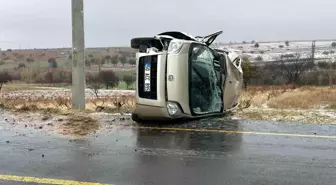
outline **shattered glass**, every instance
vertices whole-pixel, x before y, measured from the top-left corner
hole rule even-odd
[[[220,112],[222,105],[222,100],[221,96],[222,92],[221,88],[218,86],[219,80],[216,74],[213,61],[214,57],[210,51],[206,46],[200,45],[195,45],[192,51],[190,60],[191,64],[191,68],[192,76],[190,80],[191,88],[191,106],[194,113],[199,114],[203,114],[216,112]]]

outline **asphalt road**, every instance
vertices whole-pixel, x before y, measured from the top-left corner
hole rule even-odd
[[[164,125],[155,129],[148,125],[138,127],[137,125],[116,127],[109,134],[97,134],[81,140],[70,140],[32,130],[18,130],[7,127],[0,123],[0,184],[12,185],[25,184],[77,184],[88,185],[92,182],[104,183],[116,185],[157,185],[171,184],[176,185],[215,185],[233,184],[237,185],[268,184],[322,185],[327,184],[334,185],[336,181],[336,128],[332,125],[317,125],[282,123],[262,121],[238,121],[205,120],[177,125]]]

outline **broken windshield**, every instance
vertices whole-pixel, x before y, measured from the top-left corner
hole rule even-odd
[[[222,102],[221,95],[222,93],[220,87],[216,84],[218,84],[218,80],[215,72],[214,67],[213,61],[214,57],[209,49],[204,45],[195,44],[191,50],[190,61],[191,78],[190,79],[190,99],[191,111],[195,114],[204,114],[217,112],[221,112]]]

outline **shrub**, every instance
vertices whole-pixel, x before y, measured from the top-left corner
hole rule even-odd
[[[21,76],[20,71],[12,71],[10,72],[12,81],[20,81],[21,80]]]
[[[54,83],[53,73],[51,72],[47,72],[44,76],[44,82],[47,83]]]
[[[56,70],[44,72],[38,75],[35,80],[36,83],[54,83],[52,84],[61,83],[72,83],[72,72],[70,71],[65,70],[61,69],[54,69]]]
[[[57,68],[58,66],[57,62],[55,58],[52,57],[48,59],[49,67],[50,68]]]
[[[122,55],[123,56],[119,57],[119,59],[122,65],[124,66],[127,62],[127,61],[126,57]]]
[[[334,47],[336,47],[336,42],[332,42],[331,46]]]
[[[18,66],[18,68],[26,68],[26,65],[24,63],[20,63]]]
[[[115,87],[119,84],[119,79],[118,77],[113,70],[104,70],[99,72],[99,78],[105,85],[107,90],[110,87],[114,88]]]
[[[21,79],[25,81],[26,83],[30,83],[34,81],[39,74],[41,74],[41,71],[37,69],[33,68],[23,68],[21,74]]]
[[[111,63],[115,66],[118,64],[119,60],[118,56],[116,55],[111,58]]]
[[[136,60],[134,59],[129,59],[128,62],[128,64],[132,65],[136,65]]]
[[[54,83],[72,83],[72,71],[62,70],[64,69],[58,69],[60,70],[55,70],[53,71],[53,75]]]
[[[321,54],[328,55],[329,55],[329,51],[323,51],[323,53]]]
[[[135,82],[136,78],[135,80],[135,76],[130,75],[125,75],[123,78],[123,80],[126,84],[128,89],[129,85],[130,85]]]
[[[5,84],[11,81],[12,81],[12,79],[11,75],[7,72],[0,72],[0,91],[2,88],[3,84]]]
[[[99,98],[99,90],[102,89],[104,85],[103,80],[102,80],[100,75],[99,74],[95,74],[89,73],[87,74],[86,75],[86,81],[88,88],[92,91],[96,98]]]
[[[289,44],[289,41],[285,41],[285,44],[288,48]]]
[[[255,60],[259,61],[263,61],[262,55],[261,57],[260,55],[256,57]]]
[[[28,57],[27,59],[26,57],[26,62],[30,64],[28,65],[31,65],[31,63],[35,62],[34,58],[30,57]]]

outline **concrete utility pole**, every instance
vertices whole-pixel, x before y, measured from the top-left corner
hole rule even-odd
[[[85,65],[85,56],[84,51],[85,47],[84,34],[84,23],[83,0],[72,0],[72,57],[72,108],[74,109],[85,110],[85,73],[84,69]]]
[[[314,40],[312,43],[312,61],[314,64],[315,60],[315,45],[316,41]]]

